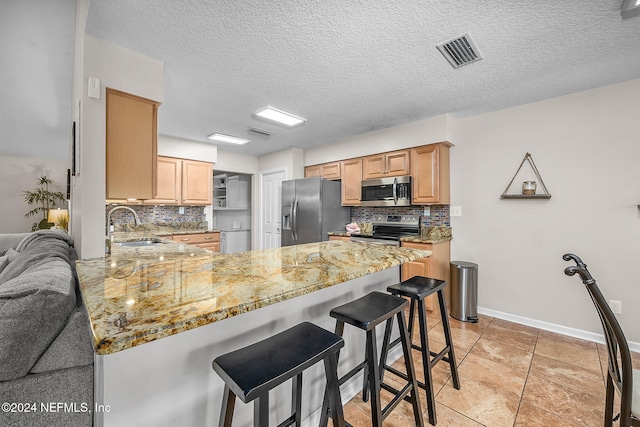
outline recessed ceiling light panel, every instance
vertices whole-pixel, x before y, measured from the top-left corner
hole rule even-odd
[[[292,114],[280,109],[271,106],[267,106],[253,114],[257,117],[279,123],[289,127],[293,127],[302,125],[306,123],[306,119]]]
[[[219,133],[215,133],[208,135],[208,139],[216,141],[230,143],[239,145],[248,143],[250,140],[242,138],[232,136]]]

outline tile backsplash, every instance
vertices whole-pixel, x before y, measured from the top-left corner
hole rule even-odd
[[[430,205],[430,216],[423,216],[424,212],[424,207],[419,206],[407,207],[351,207],[351,221],[360,223],[372,221],[374,215],[421,215],[421,224],[424,226],[450,226],[450,218],[449,205]]]
[[[184,214],[179,214],[179,206],[156,205],[158,206],[126,205],[135,210],[139,217],[142,223],[156,223],[161,222],[165,223],[180,222],[202,222],[206,221],[204,211],[205,207],[201,206],[183,206],[184,210]],[[111,218],[115,225],[133,223],[133,217],[130,211],[121,209],[116,211],[112,214]],[[109,211],[116,206],[113,205],[105,205],[105,220]]]

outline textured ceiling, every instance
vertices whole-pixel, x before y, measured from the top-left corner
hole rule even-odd
[[[165,62],[164,100],[159,113],[159,133],[205,142],[208,133],[219,132],[252,139],[251,143],[239,147],[218,143],[220,149],[258,155],[294,146],[304,148],[444,113],[460,116],[480,113],[640,77],[640,16],[620,17],[621,0],[547,0],[523,2],[496,0],[389,1],[317,0],[98,0],[90,2],[87,33]],[[46,150],[51,150],[50,135],[65,135],[63,143],[68,144],[73,44],[74,0],[0,0],[0,50],[3,103],[1,144],[25,137],[25,131]],[[454,71],[435,46],[468,31],[485,59]],[[289,130],[252,119],[250,114],[269,103],[307,118],[307,125]],[[269,139],[246,132],[253,125],[275,132]]]
[[[245,152],[258,155],[292,146],[303,148],[448,112],[456,116],[484,112],[640,77],[640,18],[622,19],[620,12],[621,0],[472,1],[466,0],[419,1],[285,0],[275,1],[197,0],[176,2],[172,0],[114,0],[91,2],[86,32],[165,62],[165,97],[159,113],[159,132],[202,142],[210,132],[220,132],[252,139],[251,143],[238,148],[221,144],[219,149]],[[468,31],[485,59],[455,71],[434,46]],[[269,103],[307,118],[307,124],[292,131],[252,120],[251,113]],[[276,132],[267,139],[246,132],[254,125]]]

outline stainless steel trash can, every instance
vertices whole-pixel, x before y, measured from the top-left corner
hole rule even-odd
[[[462,321],[471,322],[478,322],[477,311],[478,264],[464,261],[452,261],[450,264],[450,282],[451,286],[450,291],[451,298],[450,305],[450,315],[454,318]]]

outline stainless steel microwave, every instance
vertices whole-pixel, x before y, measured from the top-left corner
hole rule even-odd
[[[361,183],[361,206],[411,206],[411,176],[398,176],[364,180]]]

